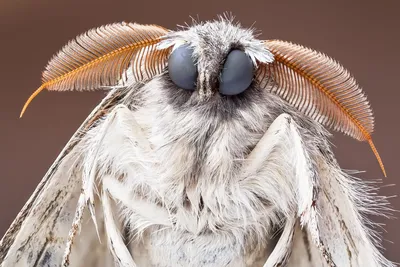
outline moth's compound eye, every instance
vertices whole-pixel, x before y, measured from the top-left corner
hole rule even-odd
[[[195,90],[195,85],[197,78],[197,69],[194,62],[192,57],[193,53],[193,49],[186,45],[182,45],[173,51],[169,58],[168,63],[168,69],[171,80],[179,87],[183,89],[190,90]]]
[[[232,50],[228,55],[223,68],[222,72],[220,85],[219,90],[221,94],[226,95],[236,95],[241,93],[247,89],[250,85],[252,81],[253,77],[253,71],[254,67],[250,57],[246,55],[243,51],[239,50]]]

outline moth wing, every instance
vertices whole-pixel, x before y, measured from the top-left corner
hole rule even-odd
[[[80,158],[81,138],[94,124],[100,117],[108,112],[109,108],[115,105],[121,95],[121,91],[113,90],[108,95],[92,112],[69,141],[37,187],[32,195],[9,228],[0,242],[0,267],[17,266],[60,266],[65,250],[69,232],[71,228],[82,185],[82,174],[77,164]],[[104,240],[104,230],[100,227],[98,237],[92,221],[84,217],[81,232],[76,238],[72,251],[73,255],[70,262],[72,266],[110,266],[112,258],[107,249],[106,242],[99,243],[99,238]],[[95,212],[99,226],[103,226],[101,210]]]
[[[289,225],[285,226],[287,242],[278,243],[279,247],[275,250],[289,252],[285,247],[288,242],[294,242],[290,266],[394,266],[381,255],[376,247],[378,236],[365,225],[370,222],[364,214],[373,213],[380,213],[385,210],[386,200],[370,193],[372,188],[342,172],[335,159],[330,156],[321,154],[316,165],[304,170],[309,160],[302,155],[303,162],[294,168],[297,174],[293,185],[297,192],[298,214],[302,227]],[[278,40],[266,40],[265,45],[275,58],[271,64],[260,64],[256,77],[261,87],[278,96],[294,107],[298,114],[302,114],[316,121],[325,126],[342,132],[360,141],[368,141],[386,177],[383,163],[372,141],[371,135],[374,129],[374,120],[371,107],[362,89],[349,71],[335,60],[322,53],[306,47],[289,42]],[[304,154],[299,148],[298,154]],[[276,253],[278,257],[285,253]],[[294,233],[294,239],[289,233]]]
[[[79,230],[76,222],[81,220],[82,210],[76,210],[77,203],[84,205],[85,199],[81,197],[82,179],[82,171],[77,164],[81,158],[80,148],[84,145],[81,139],[100,117],[108,113],[109,109],[115,106],[126,92],[117,89],[129,83],[143,82],[162,72],[165,67],[170,49],[157,49],[159,42],[168,30],[157,25],[145,25],[121,22],[92,29],[80,35],[63,47],[49,62],[43,74],[43,84],[31,96],[26,103],[22,111],[21,116],[34,97],[44,89],[59,91],[70,90],[92,90],[117,86],[93,111],[71,139],[49,170],[0,242],[0,266],[59,266],[61,261],[65,259],[73,266],[109,266],[108,252],[104,253],[107,245],[99,245],[95,225],[81,229],[81,234],[75,238],[72,248],[74,255],[71,259],[63,257],[64,252],[70,249],[69,229],[73,226],[73,232]],[[94,207],[90,205],[91,212],[96,214],[98,225],[103,225],[101,211],[96,211]],[[101,239],[104,229],[97,229]],[[79,237],[83,245],[79,246]],[[90,204],[95,200],[90,197]]]
[[[385,212],[387,203],[386,199],[370,193],[375,191],[375,189],[340,170],[337,164],[329,163],[325,157],[321,157],[318,163],[318,187],[315,199],[309,201],[310,209],[300,215],[303,222],[303,227],[296,225],[293,248],[289,266],[348,266],[359,267],[394,266],[391,262],[384,258],[378,249],[380,247],[378,234],[368,225],[369,221],[367,215],[371,214],[380,215]]]
[[[381,214],[387,211],[387,200],[383,197],[376,196],[374,188],[343,172],[337,163],[331,151],[327,142],[321,142],[318,146],[306,142],[304,129],[314,129],[312,125],[308,124],[303,120],[299,126],[295,118],[287,114],[280,114],[271,124],[266,133],[260,140],[248,157],[244,170],[246,175],[256,172],[270,179],[260,180],[265,183],[259,185],[249,178],[253,190],[260,196],[270,197],[283,219],[282,232],[266,262],[264,267],[285,266],[289,261],[289,266],[306,267],[336,266],[341,267],[374,267],[381,266],[390,267],[394,266],[390,261],[386,260],[378,250],[379,244],[378,235],[366,226],[370,222],[365,215],[372,214]],[[320,129],[311,132],[318,137]],[[269,174],[273,169],[278,170],[275,175]]]
[[[288,263],[288,267],[316,267],[314,266],[322,267],[329,266],[326,261],[322,256],[320,252],[317,247],[312,244],[312,239],[309,232],[305,229],[301,227],[299,223],[294,226],[294,235],[292,247],[292,251]]]

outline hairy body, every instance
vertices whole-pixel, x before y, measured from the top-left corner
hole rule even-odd
[[[293,169],[288,161],[291,156],[278,153],[285,150],[279,149],[268,158],[260,169],[253,174],[245,174],[246,158],[285,105],[279,98],[267,93],[240,107],[233,106],[236,112],[226,111],[224,115],[209,109],[207,104],[190,107],[186,109],[161,101],[166,98],[165,89],[157,79],[135,91],[135,97],[128,96],[124,102],[130,107],[130,99],[140,99],[141,94],[148,95],[143,99],[150,99],[151,103],[145,101],[131,111],[123,108],[121,112],[125,122],[118,122],[108,130],[117,133],[122,131],[116,129],[127,128],[136,124],[140,127],[143,138],[148,143],[142,151],[128,152],[134,141],[118,136],[104,140],[99,155],[105,158],[97,159],[105,169],[100,169],[101,177],[108,174],[112,177],[120,177],[121,187],[111,189],[118,201],[121,190],[125,191],[128,208],[122,205],[122,214],[131,231],[133,246],[138,248],[137,257],[145,261],[138,266],[153,266],[142,264],[152,258],[154,266],[200,266],[205,262],[209,266],[255,266],[253,261],[260,257],[265,261],[266,257],[267,242],[284,223],[285,215],[295,213],[294,190],[290,185]],[[302,130],[304,135],[310,136],[311,130],[320,132],[309,143],[310,152],[316,152],[320,146],[326,151],[326,140],[322,138],[326,133],[320,126],[304,118],[296,118],[310,130]],[[219,99],[214,99],[222,110],[228,105]],[[103,131],[100,127],[94,130],[93,136],[97,136],[96,130]],[[286,104],[288,113],[293,110]],[[282,191],[276,191],[278,183]]]
[[[126,71],[127,85],[116,86],[93,112],[68,144],[0,243],[0,262],[2,267],[15,266],[59,266],[60,262],[65,266],[129,266],[152,267],[187,266],[211,267],[284,266],[394,266],[378,252],[374,234],[363,221],[363,214],[384,211],[386,203],[385,199],[368,194],[372,189],[342,172],[331,151],[328,140],[329,134],[319,121],[330,121],[323,111],[315,118],[299,111],[296,106],[274,92],[277,81],[252,79],[249,87],[240,94],[228,96],[218,93],[224,61],[232,49],[244,50],[253,62],[269,63],[273,61],[271,52],[252,35],[251,31],[242,29],[227,20],[191,26],[187,31],[169,33],[159,47],[179,46],[183,42],[190,43],[197,62],[198,76],[195,91],[183,90],[176,85],[166,71],[148,79],[146,83],[137,80],[131,68]],[[324,105],[308,104],[309,109],[324,109]],[[343,130],[350,133],[353,128],[349,126]],[[89,217],[95,223],[86,223]]]
[[[140,266],[263,266],[276,243],[271,241],[285,225],[288,217],[295,215],[299,207],[294,161],[299,154],[290,152],[293,148],[289,142],[278,142],[271,152],[254,167],[251,173],[245,171],[249,162],[248,157],[279,115],[286,114],[293,119],[302,139],[303,146],[310,159],[307,163],[314,171],[316,177],[303,177],[299,184],[305,187],[313,185],[309,179],[318,179],[318,172],[328,168],[339,169],[331,153],[328,143],[328,134],[321,125],[298,113],[280,98],[256,87],[248,88],[248,97],[244,100],[227,100],[217,95],[207,103],[191,101],[184,91],[171,97],[170,92],[179,92],[172,83],[165,83],[166,77],[161,76],[145,85],[127,89],[128,93],[121,102],[123,106],[116,107],[118,115],[114,119],[106,118],[103,123],[89,131],[84,162],[92,162],[93,150],[98,156],[95,160],[100,167],[97,171],[103,185],[120,206],[119,214],[128,230],[125,234],[136,263]],[[315,253],[313,261],[323,262],[321,256]],[[278,127],[274,135],[285,131],[285,127]],[[99,145],[97,136],[106,136]],[[178,102],[179,98],[187,97],[186,101]],[[114,178],[118,178],[120,184],[115,184]],[[298,235],[309,235],[300,231]]]

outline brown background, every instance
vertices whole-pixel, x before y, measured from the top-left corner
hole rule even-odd
[[[110,0],[106,1],[4,0],[0,0],[0,75],[1,79],[0,116],[1,121],[0,136],[1,143],[0,158],[1,181],[0,192],[0,236],[3,234],[62,148],[80,124],[102,97],[103,93],[43,93],[34,101],[23,119],[18,119],[20,108],[31,92],[40,85],[41,72],[49,59],[70,39],[90,28],[108,23],[123,21],[158,24],[174,30],[176,25],[191,21],[189,16],[198,17],[202,20],[212,19],[226,10],[232,12],[243,25],[249,26],[255,22],[255,27],[262,31],[262,38],[267,39],[277,38],[295,42],[320,50],[337,59],[353,73],[368,95],[376,116],[376,130],[373,137],[386,166],[389,178],[383,180],[382,194],[394,195],[400,190],[398,153],[400,149],[399,132],[399,57],[400,39],[399,31],[400,21],[400,1],[304,1],[269,1],[265,0],[251,1],[216,0],[212,1],[121,1]],[[367,180],[383,176],[368,145],[337,134],[334,140],[336,154],[343,168],[350,169],[367,170],[360,176]],[[381,220],[387,224],[384,239],[385,254],[392,260],[400,262],[398,220]],[[395,198],[391,201],[395,209],[400,209],[400,199]]]

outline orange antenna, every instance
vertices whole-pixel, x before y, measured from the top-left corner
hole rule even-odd
[[[367,139],[370,146],[378,162],[383,173],[386,178],[387,176],[383,162],[373,142],[370,136],[368,139]]]
[[[31,102],[41,91],[45,89],[46,84],[41,85],[34,93],[31,94],[31,95],[25,103],[20,114],[20,118],[22,117],[25,112],[27,108]]]
[[[268,48],[274,55],[275,61],[260,68],[258,79],[263,87],[280,96],[306,115],[329,127],[342,132],[360,141],[368,141],[368,142],[386,178],[386,172],[383,163],[376,148],[373,143],[371,137],[374,127],[374,120],[372,111],[369,103],[361,88],[351,74],[341,65],[338,62],[324,54],[303,46],[292,43],[279,40],[267,40],[266,44]]]
[[[78,90],[79,91],[99,89],[103,86],[112,86],[117,84],[122,78],[126,70],[131,66],[134,70],[135,80],[139,81],[155,75],[162,72],[166,64],[169,52],[169,49],[157,49],[157,45],[168,30],[158,25],[142,25],[134,23],[129,23],[121,22],[107,25],[92,29],[80,35],[66,45],[51,59],[42,75],[42,84],[29,98],[26,102],[21,112],[20,117],[22,117],[28,106],[31,102],[39,93],[45,89],[56,91]]]

